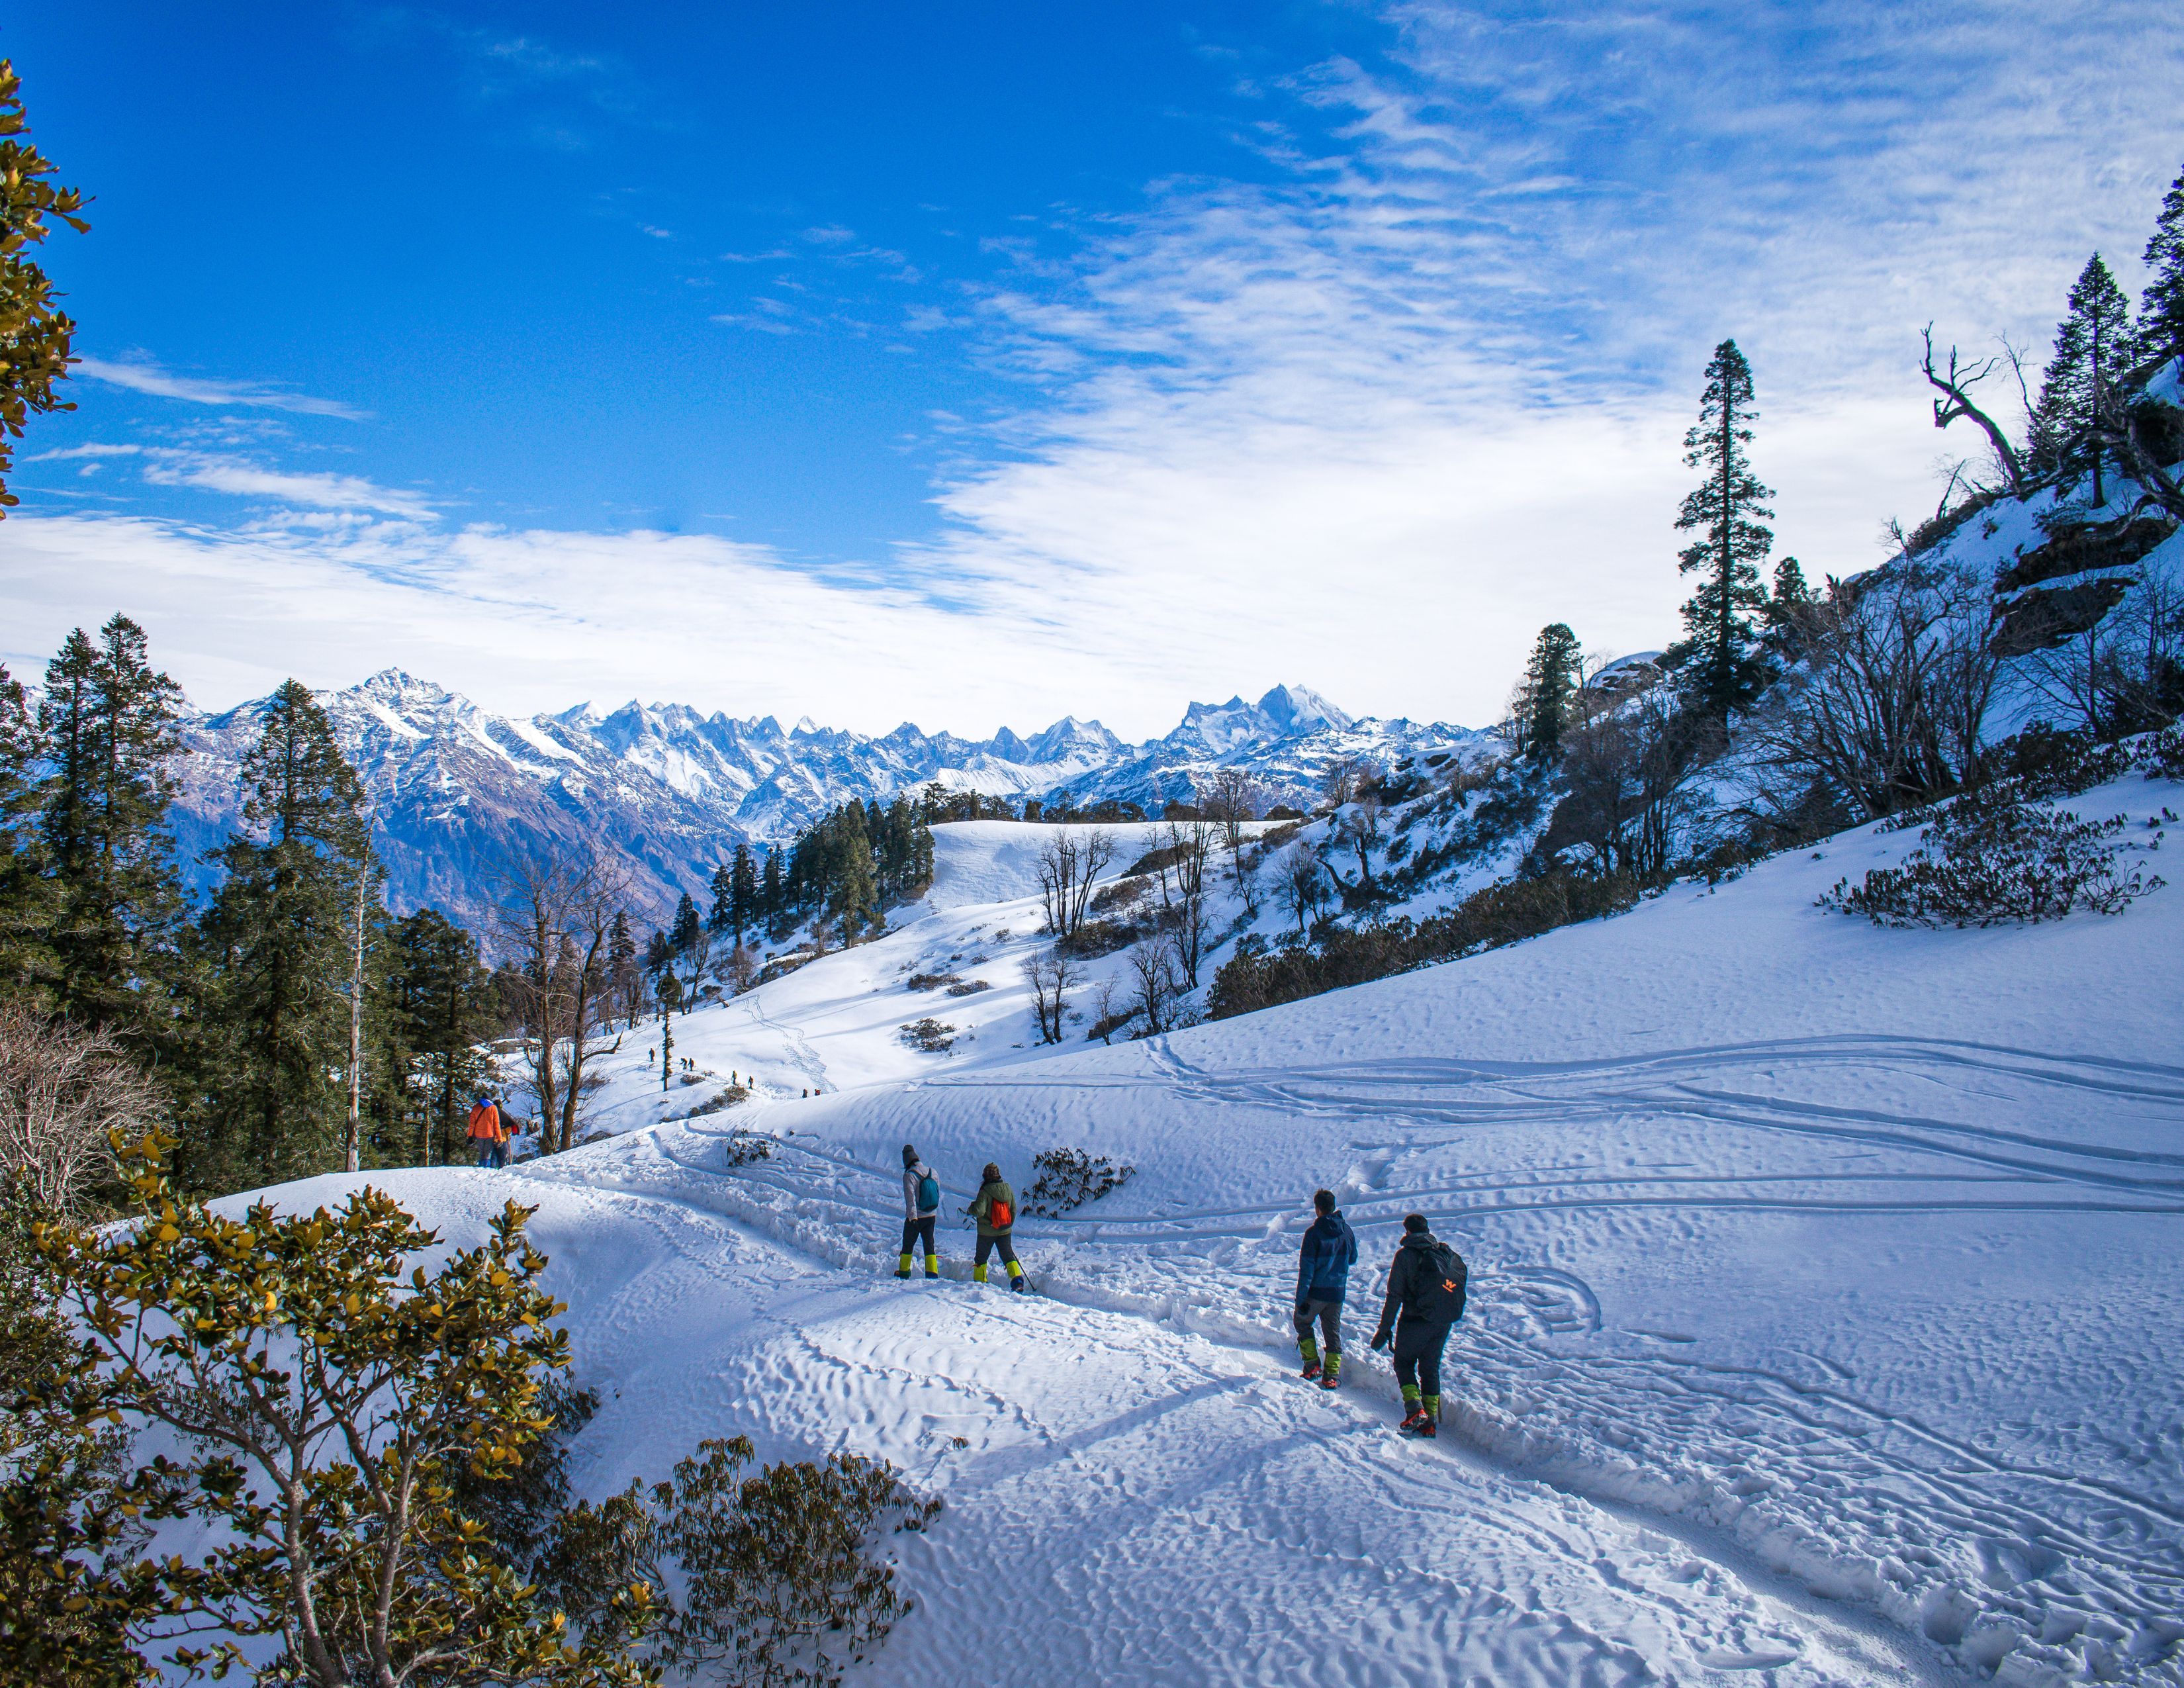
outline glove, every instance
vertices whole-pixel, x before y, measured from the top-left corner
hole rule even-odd
[[[1376,1332],[1369,1345],[1372,1350],[1377,1351],[1387,1345],[1390,1340],[1390,1333],[1384,1329]]]

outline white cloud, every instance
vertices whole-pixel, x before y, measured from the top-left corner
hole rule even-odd
[[[383,488],[361,477],[325,473],[296,474],[269,470],[235,460],[157,448],[146,448],[144,477],[158,484],[194,487],[248,498],[269,499],[321,510],[370,510],[426,521],[436,515],[432,506],[415,495]]]
[[[1092,226],[1073,258],[995,235],[985,243],[1023,254],[1011,282],[947,316],[1039,395],[994,434],[950,429],[942,537],[846,569],[796,568],[763,548],[650,534],[440,533],[361,514],[425,515],[422,499],[346,479],[224,468],[222,485],[315,508],[280,530],[225,534],[145,521],[11,519],[8,626],[42,654],[67,627],[125,604],[151,625],[164,660],[208,700],[233,701],[287,672],[338,682],[394,661],[510,710],[638,695],[883,730],[905,716],[969,732],[1093,713],[1132,735],[1165,729],[1186,700],[1304,680],[1351,710],[1490,720],[1538,627],[1565,620],[1596,649],[1654,648],[1674,633],[1681,443],[1711,347],[1733,333],[1756,364],[1763,414],[1755,463],[1778,491],[1778,544],[1817,576],[1870,566],[1881,520],[1930,508],[1936,454],[1975,443],[1933,432],[1915,358],[1919,327],[1936,317],[1944,339],[2043,338],[2086,251],[2102,246],[2125,278],[2176,159],[2172,89],[2184,81],[2184,43],[2164,8],[2121,0],[2093,26],[2020,4],[1964,14],[1851,3],[1835,9],[1675,7],[1569,15],[1406,4],[1390,62],[1329,64],[1290,79],[1289,120],[1253,129],[1261,180],[1161,185],[1142,215]],[[770,300],[716,320],[782,334],[785,308]],[[841,248],[852,231],[819,227],[805,241]]]
[[[212,406],[260,408],[358,421],[367,414],[342,403],[259,386],[176,375],[148,361],[114,362],[94,358],[80,358],[73,366],[73,375],[143,393]]]

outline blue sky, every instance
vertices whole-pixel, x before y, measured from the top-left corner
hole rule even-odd
[[[198,701],[227,705],[290,672],[328,685],[398,664],[509,710],[645,697],[884,731],[902,718],[971,733],[1091,714],[1129,733],[1162,730],[1189,699],[1304,680],[1354,710],[1489,720],[1539,625],[1566,619],[1598,650],[1658,645],[1673,627],[1680,439],[1713,343],[1733,333],[1756,365],[1780,541],[1815,573],[1869,567],[1882,520],[1930,510],[1938,457],[1975,443],[1931,430],[1915,365],[1919,326],[1971,343],[2043,342],[2085,253],[2102,248],[2132,290],[2154,206],[2184,158],[2184,35],[2166,6],[1461,8],[1423,4],[415,8],[32,4],[0,21],[44,148],[95,198],[92,233],[47,248],[82,328],[76,413],[38,424],[18,458],[21,510],[0,527],[1,655],[32,670],[69,626],[128,608]]]

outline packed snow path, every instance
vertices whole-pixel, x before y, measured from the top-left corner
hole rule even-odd
[[[930,1533],[891,1542],[916,1609],[855,1681],[906,1685],[1468,1684],[1548,1688],[1708,1680],[1726,1670],[1779,1685],[1953,1680],[1899,1636],[1814,1600],[1718,1546],[1497,1470],[1457,1447],[1401,1442],[1379,1391],[1328,1396],[1295,1378],[1285,1357],[1163,1328],[1143,1318],[957,1281],[906,1285],[818,1262],[713,1211],[724,1188],[630,1144],[622,1174],[653,1185],[645,1195],[599,1189],[572,1164],[530,1173],[399,1172],[376,1179],[449,1240],[475,1235],[506,1198],[539,1207],[532,1227],[569,1312],[579,1380],[600,1390],[604,1406],[574,1447],[577,1485],[593,1496],[663,1472],[700,1437],[744,1430],[770,1458],[838,1446],[889,1457],[949,1501]],[[285,1203],[328,1201],[350,1181],[329,1178],[282,1190]]]
[[[518,1180],[592,1217],[660,1207],[733,1240],[718,1267],[678,1268],[705,1303],[616,1306],[576,1344],[588,1381],[666,1378],[642,1419],[604,1418],[579,1444],[601,1485],[661,1469],[697,1436],[755,1423],[789,1449],[847,1444],[929,1473],[952,1511],[904,1568],[927,1607],[890,1645],[873,1681],[1696,1681],[1734,1667],[1789,1681],[2184,1682],[2184,1296],[2176,1267],[2184,1235],[2184,888],[2162,889],[2120,917],[1976,932],[1890,933],[1813,905],[1836,877],[1900,857],[1914,837],[1864,832],[1710,891],[1683,886],[1629,914],[1451,966],[1129,1046],[1039,1051],[1003,967],[1034,943],[1030,906],[936,895],[896,933],[677,1023],[699,1082],[756,1075],[756,1102],[684,1119],[707,1093],[618,1056],[596,1117],[623,1132]],[[952,1218],[990,1158],[1024,1191],[1039,1150],[1072,1145],[1139,1168],[1123,1189],[1064,1217],[1021,1224],[1017,1242],[1045,1295],[892,1282],[904,1140],[939,1169]],[[1389,1368],[1362,1348],[1401,1213],[1417,1207],[1473,1262],[1473,1309],[1450,1349],[1449,1443],[1424,1451],[1392,1440]],[[1315,1184],[1338,1190],[1364,1248],[1349,1322],[1351,1387],[1330,1401],[1296,1383],[1286,1318],[1296,1243]],[[1008,898],[1020,828],[951,844],[962,884]],[[2080,799],[2082,813],[2128,812],[2145,848],[2177,788],[2131,780]],[[906,1049],[897,1026],[936,1007],[974,1037],[944,1056]],[[745,1128],[779,1139],[772,1160],[730,1169],[722,1139]],[[949,971],[992,987],[953,1002],[907,980]],[[575,1301],[599,1274],[575,1222]],[[943,1227],[951,1278],[967,1275],[967,1235]]]

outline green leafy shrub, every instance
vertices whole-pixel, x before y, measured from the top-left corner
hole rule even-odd
[[[2062,918],[2078,906],[2113,916],[2164,883],[2137,868],[2120,872],[2116,838],[2126,824],[2123,816],[2093,822],[2029,802],[2015,782],[1965,794],[1937,813],[1920,834],[1922,842],[1898,867],[1870,869],[1855,888],[1843,878],[1818,901],[1823,905],[1894,927],[1986,926]]]
[[[911,1604],[894,1588],[894,1570],[872,1552],[883,1532],[923,1529],[942,1508],[939,1501],[915,1496],[889,1464],[838,1451],[822,1462],[783,1462],[744,1477],[755,1450],[742,1436],[707,1441],[676,1468],[671,1482],[632,1485],[597,1507],[583,1503],[569,1511],[536,1573],[589,1634],[632,1642],[611,1591],[632,1582],[666,1591],[646,1649],[655,1663],[752,1688],[838,1685],[845,1664],[866,1658]]]

